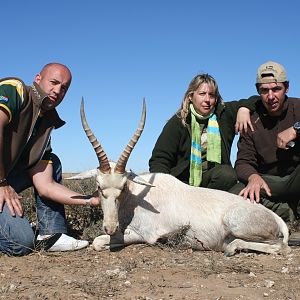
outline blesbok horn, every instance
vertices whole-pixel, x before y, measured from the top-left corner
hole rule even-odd
[[[123,174],[125,171],[126,165],[128,160],[131,153],[142,133],[144,128],[146,117],[146,106],[145,97],[143,100],[143,109],[141,118],[137,129],[135,133],[125,148],[120,157],[116,165],[114,173]]]
[[[82,96],[82,100],[80,109],[80,113],[82,125],[85,132],[96,153],[99,163],[99,170],[103,173],[107,174],[111,172],[111,170],[107,156],[101,145],[91,130],[87,123],[84,110],[84,99]]]

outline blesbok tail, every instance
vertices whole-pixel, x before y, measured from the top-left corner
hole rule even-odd
[[[283,220],[283,219],[276,214],[274,212],[274,215],[276,219],[278,225],[279,225],[282,236],[282,241],[284,245],[288,245],[289,235],[289,230],[286,223]]]

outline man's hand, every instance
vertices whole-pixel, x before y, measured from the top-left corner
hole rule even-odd
[[[101,198],[97,189],[96,192],[95,190],[91,196],[91,200],[90,203],[92,207],[97,206],[99,206],[101,203]]]
[[[291,141],[293,141],[297,137],[295,129],[292,127],[291,127],[287,129],[279,133],[278,132],[277,141],[277,147],[285,150],[289,149],[288,145],[287,144]]]
[[[22,197],[19,196],[11,186],[7,185],[0,187],[0,212],[2,212],[4,204],[5,202],[12,216],[16,216],[16,214],[21,217],[23,216],[23,211],[22,206],[20,200]]]
[[[263,180],[261,176],[257,174],[253,174],[249,176],[249,177],[247,186],[239,193],[246,201],[248,197],[253,204],[255,200],[258,204],[260,201],[260,190],[263,189],[265,190],[268,196],[271,196],[271,191],[267,183]]]
[[[247,132],[249,126],[252,131],[254,131],[250,118],[250,112],[248,108],[242,107],[240,108],[239,108],[236,119],[235,127],[235,131],[236,135],[237,133]]]
[[[92,207],[99,206],[101,202],[100,198],[98,197],[92,197],[90,200],[90,204]]]

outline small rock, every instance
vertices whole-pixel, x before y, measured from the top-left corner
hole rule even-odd
[[[125,271],[120,271],[118,275],[118,278],[122,279],[126,279],[127,277],[126,273],[128,272]]]
[[[105,274],[111,277],[114,276],[118,275],[120,273],[120,269],[118,268],[117,268],[113,270],[108,270],[104,273],[107,273]]]
[[[127,280],[127,281],[124,282],[124,285],[128,287],[129,286],[131,286],[131,282]]]
[[[10,284],[9,287],[9,291],[12,291],[16,290],[17,286],[13,284]]]
[[[68,279],[63,280],[68,284],[71,284],[72,282],[72,280]]]
[[[187,254],[191,255],[192,253],[193,255],[193,249],[189,248],[188,250],[187,248]]]
[[[270,280],[265,280],[265,285],[267,288],[271,288],[274,284],[274,281]]]
[[[254,272],[250,272],[248,276],[251,277],[256,277],[255,273]]]

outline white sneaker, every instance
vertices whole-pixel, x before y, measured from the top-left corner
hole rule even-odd
[[[69,251],[73,251],[85,248],[89,245],[89,242],[85,240],[78,240],[72,237],[65,234],[56,234],[52,235],[38,235],[37,240],[39,242],[43,244],[45,250],[52,252]]]

